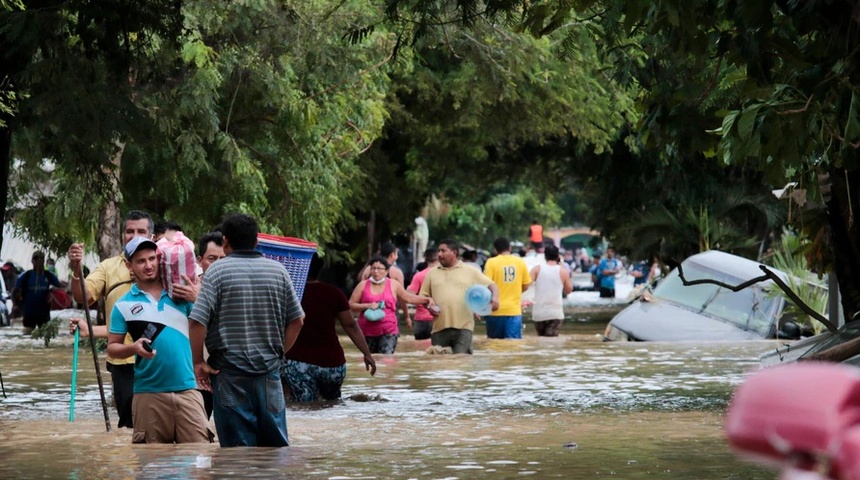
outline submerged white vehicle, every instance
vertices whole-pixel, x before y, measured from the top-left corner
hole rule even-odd
[[[648,292],[622,311],[611,320],[604,334],[605,340],[626,341],[685,341],[708,340],[729,341],[777,338],[798,339],[802,330],[782,314],[788,302],[773,290],[778,288],[771,279],[756,283],[736,292],[724,287],[712,284],[684,285],[676,268],[663,278],[652,292]],[[724,252],[712,250],[688,257],[681,265],[686,280],[714,280],[731,285],[738,285],[763,275],[760,263]],[[782,279],[787,279],[788,275],[781,271],[767,267]]]

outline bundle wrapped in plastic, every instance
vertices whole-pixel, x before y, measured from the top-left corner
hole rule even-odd
[[[186,284],[181,276],[186,275],[192,282],[196,282],[197,278],[196,271],[196,263],[194,249],[194,243],[181,232],[176,232],[171,239],[163,238],[157,242],[161,276],[164,287],[168,292],[171,297],[173,297],[173,284]]]

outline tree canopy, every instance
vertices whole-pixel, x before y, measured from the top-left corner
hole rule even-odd
[[[259,217],[267,231],[306,237],[355,256],[365,221],[376,225],[369,243],[398,231],[411,231],[412,219],[433,197],[452,205],[446,229],[482,241],[496,235],[517,236],[529,220],[521,206],[537,209],[542,221],[560,218],[560,197],[577,198],[583,220],[635,254],[686,255],[696,249],[717,247],[756,256],[780,230],[788,209],[768,192],[794,181],[792,219],[811,242],[803,244],[815,269],[834,268],[841,280],[847,314],[860,311],[856,272],[860,270],[860,240],[854,220],[860,140],[860,102],[857,95],[857,2],[576,0],[389,0],[383,5],[358,1],[142,2],[42,2],[4,3],[0,18],[1,63],[8,76],[0,91],[0,127],[14,147],[3,163],[16,166],[9,212],[24,229],[57,248],[72,238],[92,238],[116,212],[110,206],[141,207],[184,224],[196,233],[211,227],[226,211],[239,210]],[[31,188],[49,179],[61,196]],[[463,231],[464,222],[488,223]]]

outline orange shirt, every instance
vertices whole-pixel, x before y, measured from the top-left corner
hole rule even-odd
[[[541,225],[535,224],[529,228],[530,234],[530,242],[541,243],[543,240],[543,229]]]

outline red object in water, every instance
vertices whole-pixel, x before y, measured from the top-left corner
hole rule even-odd
[[[737,389],[730,406],[725,425],[725,431],[730,444],[741,454],[763,463],[773,464],[787,469],[817,470],[829,464],[833,471],[824,470],[833,478],[848,479],[860,479],[860,369],[849,365],[806,362],[771,368],[754,374]]]

